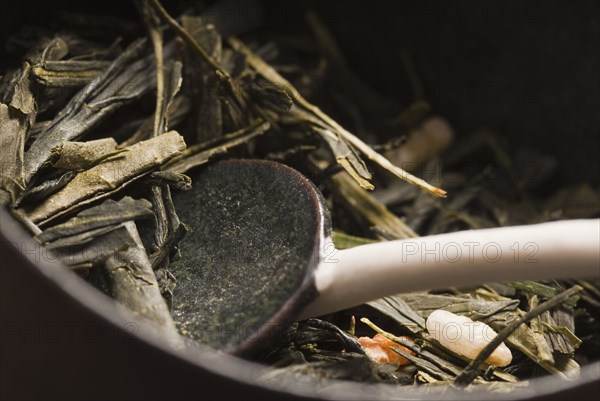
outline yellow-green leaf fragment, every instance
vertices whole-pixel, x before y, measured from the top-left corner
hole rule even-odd
[[[37,222],[47,219],[62,211],[99,193],[111,191],[119,188],[124,184],[142,176],[147,172],[158,167],[181,152],[186,146],[183,138],[176,131],[171,131],[162,135],[129,146],[123,157],[108,162],[102,163],[79,173],[64,187],[48,198],[41,204],[26,212],[32,221]]]

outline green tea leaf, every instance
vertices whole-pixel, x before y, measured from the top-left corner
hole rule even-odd
[[[132,43],[103,73],[93,80],[74,96],[61,112],[56,115],[52,122],[33,142],[25,155],[24,174],[24,180],[27,185],[40,168],[47,164],[51,156],[52,149],[66,141],[78,138],[118,108],[136,99],[155,85],[154,74],[154,64],[149,57],[144,55],[147,51],[144,40],[139,40]]]
[[[26,210],[32,221],[44,224],[51,219],[62,215],[82,206],[87,201],[100,199],[108,194],[120,189],[149,172],[180,153],[186,147],[183,139],[177,132],[172,131],[159,136],[130,146],[121,158],[102,163],[79,173],[64,187],[37,206]]]
[[[134,199],[128,196],[124,196],[121,200],[117,201],[109,199],[98,205],[84,210],[79,213],[65,222],[61,224],[48,228],[36,237],[41,243],[46,243],[62,237],[70,236],[94,229],[112,225],[127,221],[150,217],[153,213],[151,207],[151,203],[144,199]]]

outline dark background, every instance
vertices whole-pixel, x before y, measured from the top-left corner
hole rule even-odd
[[[465,136],[482,127],[491,129],[517,143],[556,155],[559,159],[560,174],[563,180],[600,182],[600,73],[600,2],[591,0],[558,1],[263,1],[264,7],[260,18],[269,29],[281,32],[303,30],[304,10],[308,7],[314,8],[333,32],[349,62],[357,74],[380,91],[408,104],[413,95],[408,84],[399,71],[402,67],[401,55],[404,50],[411,55],[424,88],[425,98],[433,104],[434,111],[450,119],[459,135]],[[65,11],[76,10],[131,19],[138,18],[132,2],[90,1],[4,1],[0,2],[0,43],[5,43],[6,35],[27,24],[49,25],[56,29]],[[226,8],[226,16],[235,31],[243,21],[254,18],[257,14],[235,4]],[[173,11],[182,10],[192,2],[166,2]],[[5,46],[1,46],[0,61],[5,59]],[[89,31],[94,32],[93,20],[89,20]]]

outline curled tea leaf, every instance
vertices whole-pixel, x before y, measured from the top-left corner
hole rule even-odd
[[[41,200],[49,196],[65,186],[77,173],[73,171],[68,171],[56,178],[46,180],[38,185],[22,192],[15,205],[17,207],[22,203],[30,203]]]
[[[31,68],[29,62],[24,62],[22,68],[15,73],[8,88],[1,94],[5,103],[0,103],[0,204],[7,204],[16,202],[24,188],[24,168],[26,161],[24,157],[24,148],[29,129],[35,122],[37,111],[30,74]]]
[[[53,154],[58,156],[58,160],[53,163],[53,167],[60,169],[71,171],[83,171],[102,161],[127,151],[126,149],[117,149],[117,142],[112,138],[103,138],[101,139],[84,142],[74,142],[66,141],[52,150]]]
[[[167,185],[181,191],[189,191],[192,187],[192,181],[190,177],[184,174],[167,171],[155,171],[150,174],[147,182],[153,185]]]
[[[150,217],[153,213],[151,203],[144,199],[135,199],[127,196],[116,202],[110,198],[98,205],[84,210],[65,222],[61,224],[48,228],[36,237],[42,243],[50,242],[62,237],[70,236],[94,229],[108,226],[131,220]]]
[[[27,211],[29,216],[34,222],[40,222],[57,216],[74,208],[80,207],[85,200],[122,188],[133,180],[137,179],[180,153],[186,147],[183,139],[177,132],[172,131],[139,143],[129,146],[123,157],[100,164],[79,173],[64,187],[41,204]]]
[[[45,86],[50,87],[62,88],[69,87],[79,87],[87,84],[100,75],[110,64],[110,62],[101,60],[66,60],[62,61],[46,61],[40,64],[33,66],[32,72],[37,82]]]
[[[26,153],[24,168],[24,180],[27,185],[40,168],[47,164],[52,154],[52,149],[66,141],[78,138],[118,108],[136,99],[155,85],[154,74],[154,63],[145,55],[147,48],[143,39],[134,42],[100,75],[83,88],[70,101],[55,117],[50,125],[37,136]]]
[[[163,170],[174,173],[183,173],[192,168],[199,166],[208,162],[210,158],[216,155],[226,153],[232,148],[248,142],[269,130],[271,127],[270,123],[258,120],[253,124],[224,137],[225,142],[219,145],[207,148],[205,144],[200,144],[186,149],[180,157],[175,158],[164,167]]]

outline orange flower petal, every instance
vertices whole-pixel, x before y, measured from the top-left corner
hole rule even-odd
[[[387,353],[380,344],[380,343],[368,337],[360,337],[358,340],[363,348],[367,356],[376,362],[385,363],[390,363],[389,358]]]
[[[413,352],[380,334],[376,334],[373,338],[365,337],[361,337],[358,339],[366,353],[373,361],[384,363],[396,363],[398,366],[410,363],[407,359],[403,357],[391,349],[391,347],[401,349],[414,356]],[[412,340],[408,337],[401,337],[403,340],[412,342]]]

